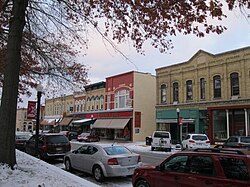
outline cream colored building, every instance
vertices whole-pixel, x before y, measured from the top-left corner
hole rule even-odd
[[[27,108],[19,108],[17,109],[16,118],[16,131],[19,132],[17,131],[24,132],[32,132],[36,129],[35,128],[36,121],[31,119],[27,119]]]
[[[184,135],[188,133],[207,133],[214,143],[224,141],[230,136],[236,134],[245,135],[249,135],[250,95],[250,47],[245,48],[239,49],[218,54],[213,54],[200,50],[188,61],[174,65],[156,69],[157,102],[156,109],[156,115],[157,129],[166,130],[171,131],[173,139],[178,139],[180,135]],[[180,111],[179,115],[182,125],[179,132],[177,121],[177,107]]]

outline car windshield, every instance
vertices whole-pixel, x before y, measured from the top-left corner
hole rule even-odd
[[[64,136],[62,135],[54,135],[50,136],[47,136],[47,142],[50,143],[68,143],[68,139]]]
[[[250,143],[250,137],[241,137],[241,142],[246,143]]]
[[[131,152],[127,149],[125,147],[119,146],[113,146],[109,147],[106,147],[104,148],[105,152],[109,155],[115,155],[126,154],[130,154]]]
[[[169,138],[169,133],[161,132],[155,132],[154,137],[159,138]]]
[[[194,140],[207,140],[207,137],[203,135],[193,135],[192,138]]]

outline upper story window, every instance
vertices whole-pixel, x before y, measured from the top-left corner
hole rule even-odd
[[[121,91],[117,91],[115,94],[115,108],[126,108],[131,107],[129,95],[129,90],[119,90]]]
[[[176,81],[174,84],[173,82],[173,102],[178,101],[179,101],[179,97],[178,84]]]
[[[200,81],[200,99],[204,100],[205,98],[205,83],[206,83],[204,78],[201,78]]]
[[[97,95],[95,98],[95,110],[99,110],[99,97]]]
[[[215,75],[213,79],[214,87],[214,98],[220,98],[221,96],[221,78],[218,74],[216,77]]]
[[[103,110],[104,108],[104,96],[102,94],[100,97],[100,110]]]
[[[90,111],[91,101],[89,97],[87,99],[87,111]]]
[[[238,73],[233,73],[230,75],[231,85],[231,96],[238,96],[240,94],[239,85],[239,77]]]
[[[111,108],[111,95],[107,95],[107,110],[110,110]]]
[[[91,99],[91,110],[94,110],[95,102],[94,96],[92,96]]]
[[[192,80],[188,80],[187,82],[186,80],[186,100],[193,100],[193,93],[192,84]]]
[[[161,103],[166,103],[167,101],[167,87],[164,83],[162,86],[161,84]]]

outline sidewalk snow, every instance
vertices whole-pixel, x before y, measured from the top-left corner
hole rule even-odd
[[[43,161],[26,154],[20,151],[16,150],[17,160],[17,165],[15,170],[11,170],[10,168],[5,165],[0,165],[0,186],[3,187],[97,187],[99,186],[70,173],[63,170],[55,166],[49,164]]]

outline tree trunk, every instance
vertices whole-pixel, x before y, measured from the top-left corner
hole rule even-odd
[[[23,29],[25,24],[25,12],[28,4],[28,0],[13,0],[12,15],[10,19],[9,28],[9,32],[6,57],[4,73],[4,82],[1,102],[0,113],[0,140],[1,144],[0,149],[0,163],[4,163],[8,165],[13,168],[16,163],[15,140],[16,114],[17,101],[18,93],[19,75],[21,60],[21,46]]]

